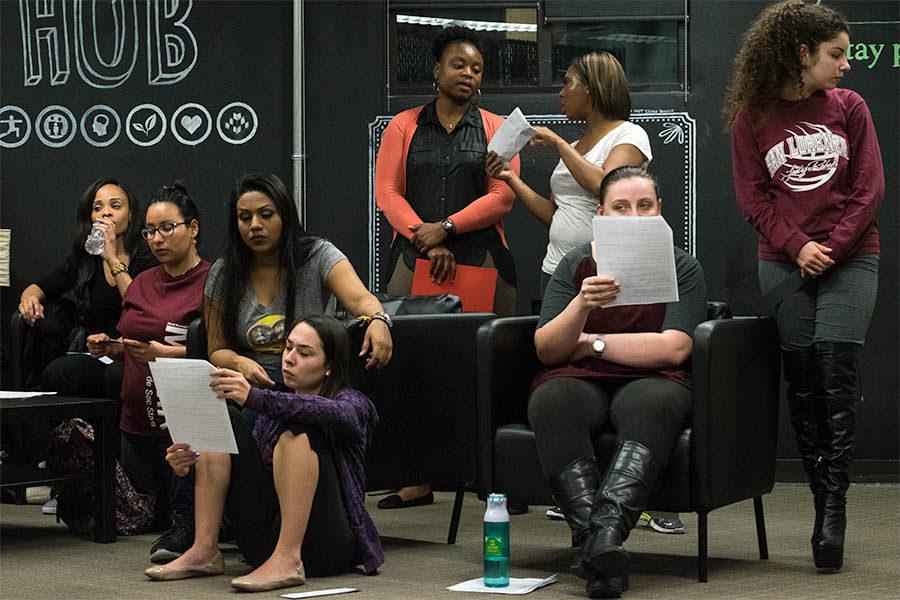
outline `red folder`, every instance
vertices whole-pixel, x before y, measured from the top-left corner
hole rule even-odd
[[[431,261],[421,259],[417,259],[414,273],[411,294],[416,295],[435,295],[445,293],[450,293],[456,295],[460,298],[463,312],[493,312],[493,306],[496,287],[497,270],[493,268],[457,265],[455,278],[452,284],[447,278],[441,285],[431,281],[429,274]]]

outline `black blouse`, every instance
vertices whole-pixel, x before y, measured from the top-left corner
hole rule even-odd
[[[436,115],[435,101],[423,107],[418,117],[416,130],[411,140],[406,163],[406,199],[423,222],[438,222],[461,210],[487,192],[487,178],[485,167],[487,141],[481,116],[476,104],[472,103],[452,132],[448,134]],[[513,259],[494,225],[483,229],[449,236],[443,243],[454,255],[456,262],[460,264],[480,266],[484,263],[486,250],[490,252],[500,275],[508,284],[517,285]],[[405,264],[412,270],[419,254],[404,236],[397,234],[392,245],[388,272],[392,272],[397,259],[402,254]]]

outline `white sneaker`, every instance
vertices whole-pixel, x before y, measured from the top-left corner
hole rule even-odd
[[[654,530],[661,533],[672,534],[684,534],[686,530],[682,521],[677,517],[654,517],[650,521],[649,525]]]
[[[553,506],[547,510],[545,514],[549,518],[553,520],[564,520],[565,518],[563,513],[558,506]]]
[[[57,498],[52,498],[44,503],[41,510],[42,514],[49,515],[57,515]]]

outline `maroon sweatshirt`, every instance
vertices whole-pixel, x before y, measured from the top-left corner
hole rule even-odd
[[[738,203],[746,219],[759,233],[758,257],[763,260],[793,262],[803,245],[812,240],[834,249],[830,256],[836,263],[858,254],[879,253],[879,241],[875,215],[884,195],[884,175],[880,150],[871,115],[863,98],[851,90],[837,88],[816,93],[800,102],[778,101],[769,111],[747,106],[739,112],[734,122],[732,140],[733,177]]]

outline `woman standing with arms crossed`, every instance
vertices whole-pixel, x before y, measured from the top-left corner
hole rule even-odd
[[[561,157],[550,178],[551,195],[549,200],[533,190],[493,152],[488,154],[487,167],[489,174],[508,183],[524,206],[549,229],[549,244],[542,264],[541,289],[543,293],[559,261],[571,250],[592,240],[591,220],[597,204],[597,193],[605,174],[620,166],[647,166],[652,157],[648,135],[640,126],[629,121],[631,107],[628,82],[621,64],[606,51],[591,53],[575,58],[565,74],[563,86],[559,92],[562,109],[569,120],[586,122],[587,126],[584,137],[570,144],[547,127],[538,127],[531,144],[552,147]]]
[[[376,201],[395,231],[387,270],[388,294],[398,296],[410,294],[416,258],[427,258],[430,262],[430,277],[439,283],[454,278],[457,264],[496,268],[498,272],[493,311],[502,317],[515,314],[516,294],[516,276],[515,265],[504,236],[501,219],[513,206],[514,194],[504,182],[488,179],[485,170],[485,157],[488,143],[502,123],[502,118],[477,106],[484,65],[478,37],[469,29],[451,26],[438,35],[433,44],[435,100],[426,105],[402,112],[394,117],[385,130],[379,150],[375,171]],[[517,156],[510,167],[518,172]]]
[[[759,233],[759,276],[761,292],[783,295],[774,311],[781,339],[791,418],[801,459],[814,497],[815,520],[811,543],[815,566],[836,571],[842,567],[849,471],[856,434],[856,414],[861,398],[859,364],[866,333],[876,300],[879,253],[876,213],[884,193],[883,166],[872,118],[865,102],[856,92],[836,87],[848,70],[849,25],[832,8],[790,0],[769,6],[749,27],[738,55],[724,110],[732,135],[733,174],[738,202],[746,218]],[[797,285],[782,287],[789,277],[795,277]]]

